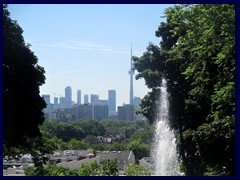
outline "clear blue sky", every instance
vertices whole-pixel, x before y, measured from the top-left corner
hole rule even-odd
[[[17,21],[24,31],[23,35],[26,42],[32,44],[31,48],[39,60],[38,64],[44,67],[46,72],[46,83],[40,89],[40,94],[50,94],[52,103],[54,96],[64,96],[64,90],[66,86],[72,86],[73,100],[76,101],[77,91],[79,88],[82,92],[82,103],[84,94],[98,94],[101,99],[107,99],[109,89],[115,89],[117,97],[117,105],[121,105],[129,102],[129,86],[130,82],[128,72],[130,65],[130,52],[132,42],[134,56],[141,56],[146,50],[149,41],[159,45],[160,39],[155,36],[155,32],[162,21],[166,21],[163,17],[165,8],[173,6],[169,4],[146,4],[142,5],[138,4],[128,5],[106,5],[102,4],[96,5],[89,5],[77,4],[73,5],[47,4],[46,5],[10,4],[8,8],[11,14],[11,18]],[[143,79],[141,80],[134,80],[134,96],[142,98],[146,95],[148,90]]]

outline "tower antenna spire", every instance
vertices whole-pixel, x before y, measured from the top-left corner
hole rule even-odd
[[[131,69],[132,67],[132,41],[131,43]]]
[[[130,95],[129,104],[133,105],[133,80],[134,70],[132,62],[132,42],[131,45],[131,50],[130,65],[130,70],[128,71],[130,76]]]

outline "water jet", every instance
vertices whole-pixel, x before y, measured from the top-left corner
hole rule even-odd
[[[153,175],[160,176],[171,176],[178,175],[176,169],[179,163],[178,162],[178,156],[176,148],[176,139],[174,135],[174,131],[170,129],[169,122],[169,107],[168,102],[167,81],[164,79],[162,79],[162,84],[160,88],[159,89],[160,93],[159,98],[157,104],[158,109],[157,110],[157,115],[155,123],[155,128],[154,141],[152,153],[153,163],[154,161],[154,166]]]

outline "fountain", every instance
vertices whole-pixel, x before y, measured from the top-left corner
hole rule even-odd
[[[176,173],[176,168],[178,164],[178,157],[176,149],[176,139],[174,136],[174,132],[170,129],[169,124],[168,100],[167,85],[167,83],[165,79],[162,79],[162,84],[160,88],[160,95],[158,105],[159,109],[158,110],[155,128],[154,144],[152,154],[152,156],[154,164],[154,170],[153,175],[160,176],[169,176],[178,175],[177,171]]]

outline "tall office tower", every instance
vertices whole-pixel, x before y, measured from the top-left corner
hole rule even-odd
[[[91,104],[94,105],[99,99],[99,95],[91,94]]]
[[[47,118],[50,118],[51,110],[50,95],[42,95],[42,97],[46,103],[47,105],[45,109],[44,108],[44,113],[45,113]]]
[[[108,90],[108,95],[109,109],[110,112],[115,112],[116,110],[116,91],[114,90]]]
[[[130,66],[130,70],[128,72],[130,76],[130,95],[129,104],[132,105],[133,105],[133,81],[134,69],[132,63],[132,43],[131,45],[131,53]]]
[[[61,97],[59,98],[60,104],[60,108],[66,108],[65,97]]]
[[[95,105],[93,108],[94,112],[93,115],[93,119],[96,120],[101,120],[108,119],[109,112],[108,109],[108,105]]]
[[[58,97],[54,97],[54,105],[57,105],[58,103]]]
[[[66,108],[71,108],[72,106],[72,90],[70,86],[67,86],[65,89],[65,102]]]
[[[77,104],[81,104],[81,90],[77,90]]]
[[[132,105],[127,104],[127,105],[122,106],[118,106],[118,120],[134,120],[134,106]]]
[[[85,94],[84,97],[84,104],[88,104],[89,103],[89,99],[87,94]]]

